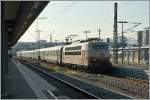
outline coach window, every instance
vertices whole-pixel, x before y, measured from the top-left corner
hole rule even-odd
[[[65,52],[65,55],[81,55],[81,52]]]
[[[57,51],[52,51],[54,52],[53,55],[54,56],[55,56],[56,52]]]
[[[54,51],[52,51],[52,57],[54,55]]]
[[[52,56],[53,55],[53,51],[50,51],[50,55]]]
[[[54,55],[54,51],[52,51],[52,57]]]
[[[55,52],[53,51],[52,51],[52,52],[53,57]]]
[[[53,55],[53,51],[51,51],[51,57]]]
[[[56,51],[54,51],[54,57],[56,55]]]
[[[53,56],[55,56],[55,51],[53,51]]]
[[[44,51],[44,56],[46,56],[46,51]]]
[[[54,51],[54,57],[56,55],[56,51]]]
[[[57,50],[57,57],[59,54],[59,50]]]
[[[54,54],[53,53],[53,51],[50,51],[50,55]]]
[[[69,47],[65,48],[66,52],[68,50],[80,50],[81,48],[81,46],[78,46],[74,47]]]
[[[48,56],[49,54],[49,52],[47,51],[45,51],[45,55]]]

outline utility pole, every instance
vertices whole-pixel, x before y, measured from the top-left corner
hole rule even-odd
[[[70,35],[69,35],[71,39],[72,40],[73,40],[74,37],[78,35],[72,35],[74,34]],[[74,41],[70,41],[72,42]]]
[[[124,40],[124,34],[125,32],[130,30],[131,29],[136,27],[142,23],[131,22],[123,21],[119,21],[116,23],[121,23],[122,25],[122,63],[123,65],[124,57],[124,53],[123,48],[124,50],[124,43],[125,45]],[[125,31],[124,33],[123,28],[123,24],[125,23],[129,23],[134,24],[136,25],[126,30]]]
[[[143,32],[142,31],[138,31],[138,61],[140,66],[141,55],[141,51],[142,41],[142,36]]]
[[[99,42],[100,40],[100,35],[101,29],[98,29],[99,35]]]
[[[118,46],[117,48],[118,42],[118,33],[117,35],[118,30],[117,27],[118,29],[117,24],[117,3],[115,3],[114,6],[114,25],[113,38],[113,61],[114,63],[118,63]]]
[[[129,64],[129,60],[130,48],[131,50],[130,45],[130,35],[128,38],[128,66]]]
[[[36,37],[37,41],[36,40],[37,44],[37,48],[39,49],[39,51],[37,51],[37,56],[39,61],[40,61],[40,32],[41,32],[39,28],[38,30],[38,19],[46,19],[46,17],[40,17],[42,18],[37,18],[36,25],[36,33],[37,39]]]
[[[122,46],[122,63],[123,65],[124,57],[124,50],[123,52],[124,46],[124,36],[123,32],[124,34],[123,29],[123,24],[125,23],[129,23],[126,21],[121,21],[117,22],[122,24],[122,44],[121,42]]]
[[[52,34],[50,34],[50,43],[52,43]]]
[[[124,50],[123,52],[124,45],[123,47],[124,43],[124,39],[123,30],[123,20],[122,22],[122,63],[123,65],[124,57]]]
[[[130,45],[130,39],[131,41],[130,34],[132,33],[129,33],[128,40],[128,66],[129,64],[129,57],[131,48]],[[127,31],[134,32],[133,30],[129,30]],[[133,61],[134,58],[132,58],[133,63],[134,63],[134,59]]]
[[[36,49],[39,49],[40,47],[40,30],[38,28],[38,20],[37,18],[36,25],[36,37],[37,41],[35,42],[37,42],[37,46]],[[37,55],[39,61],[40,59],[40,51],[38,52],[37,50]]]
[[[88,40],[87,33],[90,33],[90,31],[84,31],[84,32],[86,35],[86,40]]]

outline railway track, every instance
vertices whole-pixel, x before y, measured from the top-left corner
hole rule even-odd
[[[134,97],[141,98],[148,98],[149,90],[148,92],[149,88],[149,81],[145,79],[146,80],[142,79],[139,78],[139,79],[133,77],[125,76],[124,75],[126,74],[123,74],[123,76],[116,76],[116,74],[112,75],[108,74],[104,75],[105,74],[92,74],[79,71],[75,71],[77,72],[80,73],[72,76],[77,76],[77,78],[79,78],[83,80],[84,79],[88,81],[89,83],[89,81],[95,84],[95,83],[100,84],[101,87],[103,85],[105,87],[112,88],[110,89],[116,90],[129,95]],[[130,73],[132,72],[131,70]],[[119,71],[118,73],[120,73]]]
[[[140,80],[144,82],[150,81],[149,80],[149,76],[145,71],[133,68],[125,67],[116,67],[114,66],[110,69],[112,70],[107,73],[91,73],[93,74],[99,74],[113,76],[114,77],[127,78],[135,80]],[[72,69],[74,70],[78,70],[89,73],[91,72],[87,72],[87,70],[81,69],[77,69],[73,67],[66,66],[66,68]],[[50,65],[58,66],[63,67],[57,64],[52,64]]]
[[[145,71],[133,68],[125,67],[114,67],[113,65],[111,73],[107,74],[109,75],[117,77],[128,78],[136,79],[140,80],[147,81],[149,80],[149,76],[148,75]]]
[[[132,97],[119,93],[113,91],[107,90],[106,89],[94,86],[91,85],[87,83],[79,81],[80,80],[74,79],[72,78],[62,74],[61,73],[51,72],[48,70],[43,69],[43,67],[41,70],[41,67],[32,65],[26,62],[21,60],[20,62],[26,65],[27,66],[29,66],[38,71],[41,73],[45,74],[46,76],[54,79],[74,89],[87,98],[85,99],[89,98],[87,99],[97,99],[101,98],[106,99],[119,99],[117,98],[123,99],[132,98]]]
[[[149,74],[146,72],[142,70],[134,68],[124,67],[120,67],[112,66],[111,71],[104,73],[92,73],[95,74],[99,74],[113,76],[114,77],[127,78],[135,80],[143,80],[143,82],[145,82],[149,81]],[[69,68],[75,70],[79,70],[85,72],[90,73],[90,72],[84,69],[81,69],[73,67],[68,66],[64,66],[64,67]],[[50,65],[54,65],[62,67],[61,65],[55,64],[54,63]]]
[[[95,84],[100,84],[98,85],[102,86],[113,89],[113,90],[117,90],[128,95],[138,98],[149,98],[149,83],[148,81],[138,80],[140,79],[136,80],[138,79],[133,79],[127,78],[129,79],[122,78],[118,78],[110,76],[98,74],[99,75],[95,75],[87,74],[87,76],[84,72],[81,76],[81,73],[79,77],[83,77],[82,78]]]
[[[80,98],[85,99],[98,99],[100,98],[82,89],[71,84],[70,83],[63,80],[58,77],[54,76],[54,75],[47,72],[43,70],[28,63],[24,61],[22,61],[20,62],[26,66],[29,66],[39,72],[47,76],[47,80],[49,80],[51,78],[52,81],[51,82],[56,82],[56,80],[64,84],[64,85],[73,89],[74,92],[74,90],[78,92],[80,93],[78,94],[82,94],[82,96],[76,95]],[[57,82],[57,84],[61,85],[61,84]],[[57,85],[55,83],[53,84]]]

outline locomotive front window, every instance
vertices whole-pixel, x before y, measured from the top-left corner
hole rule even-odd
[[[66,52],[68,50],[81,50],[81,46],[76,46],[74,47],[69,47],[65,48]]]
[[[65,52],[65,55],[81,55],[81,52]]]
[[[108,46],[104,45],[93,45],[93,47],[92,45],[93,49],[108,49]]]

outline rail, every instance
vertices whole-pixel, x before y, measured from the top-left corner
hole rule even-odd
[[[27,65],[40,72],[48,76],[49,77],[50,77],[59,81],[64,84],[77,90],[78,91],[79,91],[85,95],[88,97],[86,98],[95,99],[100,99],[100,98],[82,89],[67,82],[49,73],[39,68],[35,67],[28,63],[22,60],[20,60],[21,62]]]

